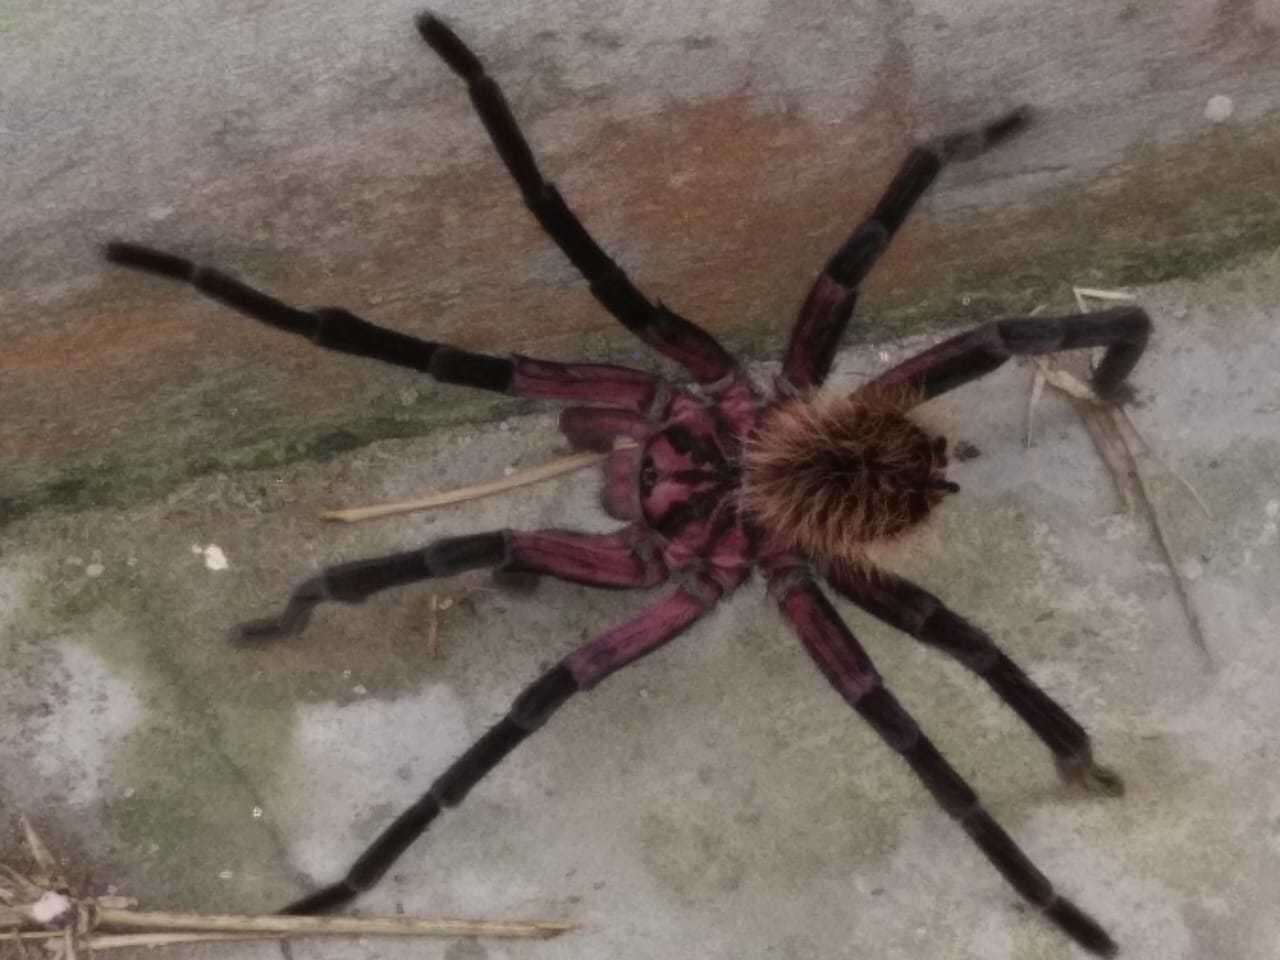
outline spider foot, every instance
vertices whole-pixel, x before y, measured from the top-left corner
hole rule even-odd
[[[1118,952],[1118,946],[1100,925],[1091,917],[1068,899],[1058,896],[1044,910],[1046,916],[1056,924],[1074,940],[1092,954],[1104,957],[1114,957]]]
[[[1093,390],[1095,401],[1100,405],[1106,407],[1119,408],[1135,404],[1137,397],[1136,391],[1128,381],[1122,381],[1102,392],[1095,386]]]
[[[1021,132],[1029,126],[1033,115],[1031,108],[1025,104],[1020,106],[975,130],[966,130],[944,135],[930,144],[942,160],[950,162],[963,162],[974,158]]]
[[[346,880],[343,880],[314,892],[295,901],[278,911],[278,915],[307,916],[326,914],[354,899],[361,891]]]
[[[1076,758],[1058,758],[1057,765],[1059,774],[1065,783],[1079,786],[1091,793],[1115,797],[1123,796],[1125,789],[1124,783],[1119,774],[1110,768],[1094,762],[1091,753],[1087,752]]]
[[[232,642],[237,645],[250,646],[298,635],[306,628],[315,606],[329,598],[329,592],[322,578],[314,578],[304,582],[294,590],[284,610],[279,615],[245,622],[232,629],[230,636]]]

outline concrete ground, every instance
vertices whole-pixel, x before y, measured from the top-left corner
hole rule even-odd
[[[500,499],[360,526],[323,525],[316,511],[337,504],[373,502],[490,478],[547,459],[559,443],[549,411],[500,423],[377,443],[326,461],[205,477],[133,508],[33,513],[0,531],[0,860],[19,865],[15,815],[26,811],[89,889],[117,888],[154,908],[264,911],[332,878],[542,667],[651,597],[602,593],[547,581],[532,592],[502,592],[481,576],[433,585],[453,602],[439,613],[433,650],[429,587],[409,588],[359,608],[323,608],[303,638],[257,652],[229,648],[227,627],[276,608],[294,581],[328,563],[498,526],[606,528],[592,471]],[[1138,372],[1132,417],[1157,458],[1144,461],[1154,503],[1208,646],[1198,648],[1146,519],[1118,512],[1118,497],[1072,407],[1049,389],[1035,411],[1033,446],[1024,447],[1030,367],[1014,364],[929,406],[929,420],[982,453],[951,471],[963,490],[897,565],[983,625],[1094,732],[1100,757],[1124,774],[1124,799],[1096,799],[1059,786],[1045,752],[1012,714],[958,667],[842,607],[895,689],[1046,873],[1107,925],[1133,960],[1271,960],[1280,954],[1280,695],[1280,606],[1280,255],[1268,254],[1206,278],[1137,290],[1158,327]],[[831,958],[1032,960],[1080,954],[1022,904],[886,749],[826,685],[754,583],[688,635],[574,702],[411,850],[360,907],[369,911],[569,919],[583,927],[551,943],[298,943],[293,957],[548,958]],[[848,388],[920,343],[847,352],[832,383]],[[246,958],[279,956],[272,946],[207,948],[188,955]],[[318,355],[313,369],[360,361]]]

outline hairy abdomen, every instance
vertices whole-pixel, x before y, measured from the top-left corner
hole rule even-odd
[[[959,488],[945,479],[946,439],[929,433],[905,414],[918,398],[898,390],[861,393],[838,398],[807,397],[781,401],[766,412],[759,429],[747,444],[744,460],[743,504],[754,520],[778,541],[817,558],[860,562],[868,543],[901,535],[924,520],[945,494]]]

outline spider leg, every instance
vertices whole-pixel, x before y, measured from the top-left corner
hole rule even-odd
[[[784,614],[826,677],[841,695],[906,762],[941,807],[964,829],[984,855],[1024,899],[1039,908],[1051,921],[1083,948],[1099,956],[1113,956],[1118,948],[1097,922],[1072,902],[1057,893],[1052,884],[985,809],[975,792],[944,758],[884,684],[868,656],[812,579],[794,572],[781,575],[772,573],[770,588]]]
[[[579,648],[531,684],[516,699],[508,714],[459,757],[431,786],[421,798],[398,817],[369,846],[340,881],[292,903],[280,912],[287,914],[313,914],[333,911],[373,886],[444,809],[459,804],[468,792],[576,692],[590,689],[605,676],[664,645],[693,624],[720,599],[717,587],[699,597],[681,588],[631,620],[608,631]]]
[[[724,377],[736,367],[735,361],[709,333],[661,304],[651,304],[621,269],[593,239],[553,185],[544,180],[531,149],[514,118],[500,87],[486,72],[481,61],[448,26],[427,12],[417,18],[417,28],[425,41],[468,86],[470,98],[497,151],[538,223],[590,284],[592,295],[625,327],[664,356],[683,365],[699,383],[711,383]]]
[[[425,580],[452,576],[470,569],[494,567],[506,573],[551,575],[564,580],[605,588],[637,588],[653,586],[667,579],[667,570],[656,549],[633,526],[608,534],[598,535],[556,530],[529,532],[501,531],[441,539],[425,547],[331,566],[298,585],[292,592],[284,610],[276,616],[246,622],[235,628],[232,635],[236,642],[259,643],[299,634],[305,629],[316,606],[327,601],[358,605],[379,591]]]
[[[937,596],[911,582],[886,571],[860,572],[846,569],[829,573],[828,580],[835,589],[867,612],[926,644],[947,653],[985,681],[1008,706],[1015,711],[1052,752],[1061,777],[1100,792],[1118,796],[1125,790],[1121,778],[1113,771],[1094,762],[1090,739],[1084,728],[1022,671],[992,640],[987,633],[947,608]]]
[[[605,364],[566,364],[518,356],[500,357],[472,352],[390,330],[365,320],[339,307],[300,309],[276,299],[217,269],[199,265],[182,257],[137,244],[113,240],[103,248],[108,262],[186,283],[212,299],[276,329],[306,337],[319,346],[339,352],[362,356],[424,372],[441,382],[535,398],[597,403],[647,412],[659,391],[660,381],[652,375],[625,367]]]
[[[861,284],[911,210],[948,162],[972,159],[1022,130],[1029,122],[1030,110],[1023,106],[978,129],[952,133],[916,147],[907,156],[870,216],[862,222],[830,259],[812,287],[791,330],[782,370],[783,381],[800,390],[818,386],[825,380],[844,331],[852,315]]]
[[[1014,355],[1038,355],[1079,348],[1106,347],[1106,354],[1091,376],[1092,389],[1105,400],[1122,400],[1124,380],[1136,365],[1149,339],[1151,323],[1147,312],[1137,307],[1125,306],[1089,313],[1050,318],[1032,317],[992,321],[944,341],[907,359],[870,382],[869,386],[909,385],[922,392],[922,399],[932,398],[991,372]]]

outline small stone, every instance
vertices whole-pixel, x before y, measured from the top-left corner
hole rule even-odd
[[[52,891],[46,891],[30,908],[32,919],[43,925],[53,925],[73,914],[74,908],[71,899],[62,894]]]
[[[85,569],[86,575],[91,578],[95,578],[99,576],[104,572],[105,568],[102,563],[95,562],[87,565]]]
[[[1205,118],[1214,123],[1221,123],[1227,120],[1232,114],[1234,110],[1233,100],[1227,95],[1215,95],[1207,101],[1204,112]]]

